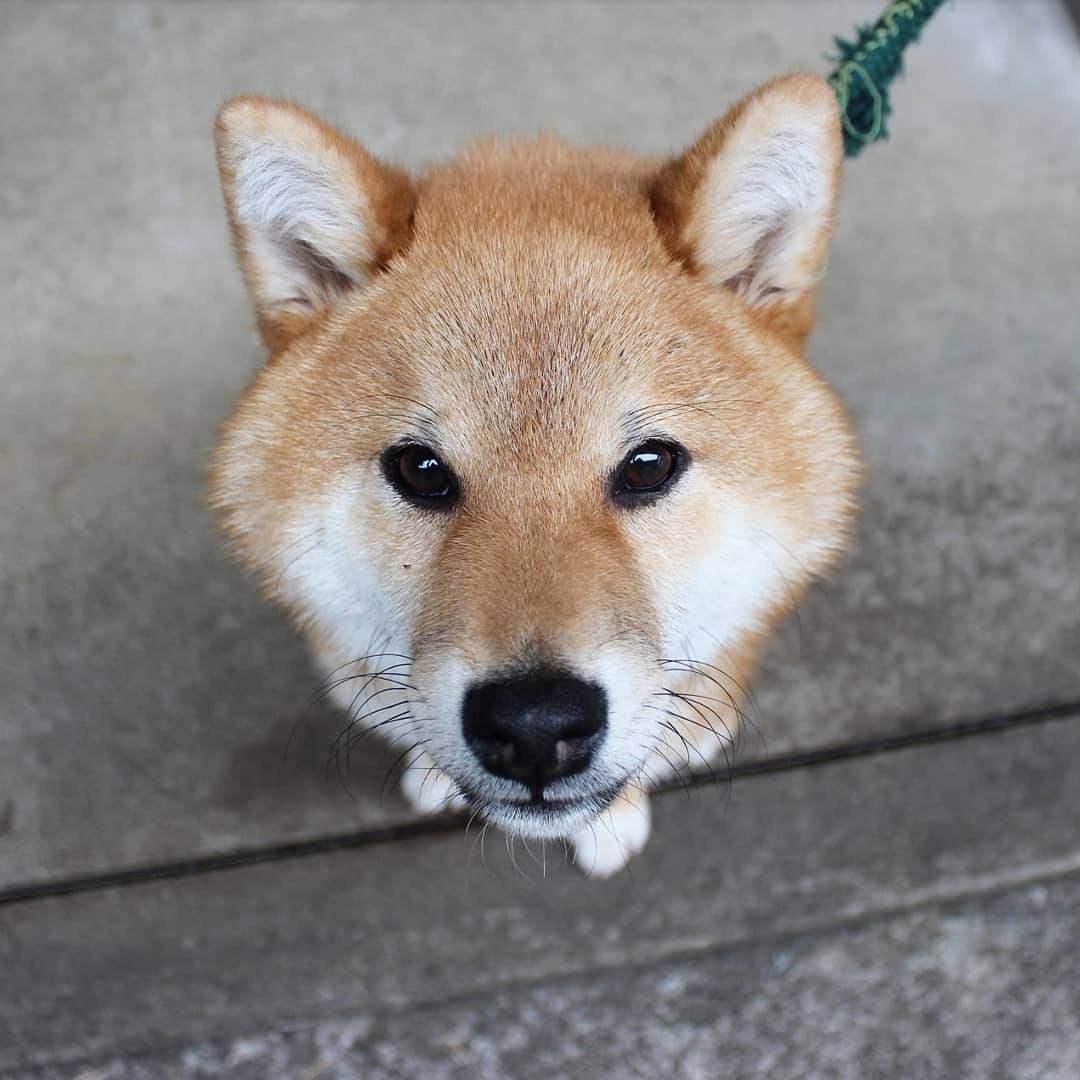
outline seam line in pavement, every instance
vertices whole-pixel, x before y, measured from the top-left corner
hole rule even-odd
[[[463,817],[447,815],[352,832],[237,850],[160,863],[80,875],[55,880],[0,888],[0,905],[113,888],[342,851],[460,831]],[[1080,715],[1080,702],[1040,706],[1016,712],[949,724],[938,727],[780,755],[730,766],[712,774],[694,773],[685,782],[671,781],[658,788],[655,793],[677,792],[727,781],[803,769],[987,734],[993,734]]]
[[[430,1009],[479,1002],[501,992],[525,992],[594,977],[647,973],[663,966],[693,963],[711,957],[728,956],[764,948],[778,949],[806,938],[869,930],[895,919],[935,912],[946,914],[977,899],[1001,897],[1013,892],[1070,881],[1080,883],[1080,866],[1069,864],[1060,866],[1035,866],[1032,871],[985,884],[977,883],[952,891],[931,892],[910,902],[882,906],[786,926],[776,931],[749,935],[734,940],[682,946],[644,958],[618,961],[601,960],[586,967],[546,973],[530,977],[502,979],[487,985],[432,998],[419,996],[415,1000],[365,1010],[384,1018],[417,1009]],[[288,1032],[305,1030],[324,1022],[341,1022],[365,1008],[360,1002],[341,998],[321,1002],[317,1011],[298,1013],[285,1019],[272,1030]]]
[[[349,997],[332,997],[320,1002],[316,1010],[304,1009],[281,1016],[262,1027],[213,1030],[196,1039],[179,1036],[157,1041],[125,1040],[117,1043],[106,1052],[61,1051],[53,1056],[49,1051],[29,1064],[30,1072],[18,1076],[40,1076],[59,1067],[82,1071],[120,1057],[136,1059],[179,1053],[194,1042],[221,1042],[261,1036],[269,1033],[296,1034],[324,1025],[343,1024],[360,1012],[372,1017],[376,1022],[411,1011],[482,1003],[495,994],[524,992],[557,986],[585,978],[643,974],[666,965],[689,964],[713,957],[735,955],[763,948],[780,949],[803,939],[838,933],[858,933],[897,919],[936,911],[943,915],[975,900],[1004,896],[1011,892],[1065,882],[1080,882],[1080,865],[1038,865],[1025,873],[988,882],[977,881],[953,891],[929,891],[912,901],[841,914],[834,918],[811,920],[770,932],[699,945],[686,944],[646,958],[618,961],[602,960],[588,967],[546,972],[533,976],[504,979],[434,998],[421,995],[403,1002],[375,1006]],[[7,1080],[7,1074],[0,1073],[0,1080]]]

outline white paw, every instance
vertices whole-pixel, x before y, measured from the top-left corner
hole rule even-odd
[[[466,803],[453,780],[437,767],[428,755],[422,753],[413,760],[403,773],[400,783],[401,794],[412,807],[420,813],[427,815],[445,812],[458,812],[466,809]]]
[[[623,793],[596,820],[573,836],[570,840],[575,863],[586,876],[606,879],[625,867],[630,859],[644,848],[651,831],[651,812],[648,796],[637,791]]]

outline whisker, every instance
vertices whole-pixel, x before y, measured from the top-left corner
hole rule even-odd
[[[687,769],[693,769],[690,755],[692,749],[699,757],[711,779],[716,782],[717,778],[709,760],[705,757],[697,746],[689,742],[683,734],[669,721],[664,721],[661,725],[672,731],[682,742],[686,752],[687,762]]]
[[[532,882],[528,875],[522,871],[517,861],[514,846],[517,837],[513,834],[509,832],[505,834],[506,849],[510,858],[511,864],[516,873],[531,884]]]
[[[294,565],[321,545],[324,541],[324,537],[320,535],[317,540],[289,561],[282,569],[276,579],[272,592],[272,596],[280,596],[281,586],[286,574]],[[321,526],[308,535],[308,538],[324,532]],[[288,550],[288,547],[282,550]]]
[[[710,733],[714,737],[722,744],[733,745],[732,737],[726,726],[722,724],[724,731],[722,735],[710,722],[687,716],[674,710],[660,706],[647,703],[642,707],[664,713],[680,721],[688,723]],[[673,697],[680,697],[675,694],[669,694]],[[666,694],[659,694],[658,696],[666,696]]]
[[[711,714],[728,734],[730,740],[731,734],[723,720],[715,709],[692,699],[690,695],[673,691],[665,687],[667,695],[682,701],[691,708],[703,723],[712,730],[712,726],[707,717],[706,713]]]
[[[392,777],[396,772],[401,763],[418,748],[430,742],[430,739],[425,738],[415,742],[397,757],[385,775],[381,787],[380,785],[379,802],[380,806],[382,805],[385,795],[387,785]]]
[[[417,689],[411,683],[397,681],[400,677],[395,674],[391,674],[392,667],[377,673],[370,673],[364,672],[339,678],[330,683],[317,692],[310,700],[305,707],[310,708],[322,700],[340,686],[362,678],[372,678],[381,681],[392,682],[396,687],[413,690]],[[404,665],[393,665],[396,667]]]
[[[725,696],[727,702],[716,702],[730,706],[740,721],[756,733],[763,748],[767,753],[767,743],[761,730],[751,713],[742,708],[727,683],[731,684],[749,704],[752,711],[757,711],[756,700],[741,681],[724,669],[714,664],[688,658],[662,658],[657,662],[668,670],[677,671],[696,676],[713,685]],[[712,700],[705,695],[690,694],[697,699]],[[735,746],[738,746],[738,729],[736,733]],[[716,675],[702,669],[711,669]]]

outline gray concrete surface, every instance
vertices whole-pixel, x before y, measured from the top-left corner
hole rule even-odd
[[[409,166],[449,153],[477,133],[555,127],[576,140],[627,142],[649,152],[676,148],[755,82],[792,67],[823,70],[831,37],[868,14],[866,3],[251,6],[247,5],[5,3],[0,10],[0,206],[6,318],[0,328],[0,599],[4,614],[0,690],[0,885],[365,827],[406,815],[396,796],[378,797],[386,761],[367,761],[348,796],[323,768],[337,718],[323,710],[306,719],[287,759],[283,748],[317,682],[289,628],[222,559],[201,499],[204,457],[216,425],[258,362],[249,309],[229,250],[211,154],[210,126],[217,102],[238,89],[295,95]],[[1080,71],[1073,32],[1057,3],[959,3],[937,17],[895,93],[894,139],[851,165],[814,353],[854,407],[872,471],[859,550],[841,576],[813,598],[777,643],[756,693],[768,750],[806,748],[1052,701],[1080,700],[1076,394],[1080,124]]]
[[[555,977],[575,977],[581,986],[600,975],[680,957],[692,966],[703,953],[787,935],[817,932],[924,905],[1080,871],[1080,712],[1068,719],[1017,730],[737,781],[729,802],[710,789],[694,800],[674,792],[657,800],[654,841],[628,874],[605,883],[584,880],[549,849],[547,870],[518,843],[512,863],[499,837],[451,833],[316,857],[0,906],[0,965],[11,993],[0,995],[0,1071],[220,1038],[338,1018],[413,1009],[465,994],[491,993]],[[598,1040],[609,1038],[602,1012],[595,1016]],[[697,1016],[718,1015],[719,1006],[701,1001]],[[1002,969],[1023,960],[1003,946]]]
[[[895,1077],[924,1080],[1074,1080],[1080,1071],[1080,878],[1017,889],[981,902],[954,903],[846,927],[587,978],[572,977],[388,1013],[360,1010],[345,1019],[196,1043],[167,1051],[24,1074],[44,1080],[142,1080],[228,1077],[234,1080],[284,1080],[316,1076],[323,1080],[399,1080],[404,1076],[436,1080],[525,1080],[671,1077],[675,1080],[788,1080]]]

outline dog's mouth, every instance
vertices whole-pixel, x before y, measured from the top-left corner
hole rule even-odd
[[[468,789],[463,792],[469,804],[485,819],[505,830],[528,838],[547,839],[566,839],[600,815],[621,792],[627,781],[623,780],[617,784],[573,797],[554,798],[548,797],[496,798]]]

